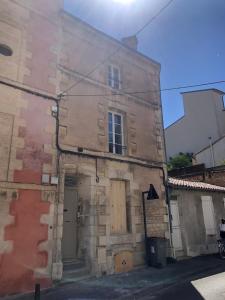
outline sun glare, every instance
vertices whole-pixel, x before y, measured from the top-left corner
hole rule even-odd
[[[114,0],[112,1],[117,2],[123,4],[130,4],[136,0]]]

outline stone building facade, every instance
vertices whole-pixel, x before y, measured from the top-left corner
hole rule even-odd
[[[0,296],[4,295],[32,290],[35,283],[41,283],[41,287],[50,286],[53,280],[61,280],[64,276],[63,266],[76,267],[78,261],[86,266],[91,274],[100,275],[129,270],[144,263],[144,235],[141,193],[148,189],[150,183],[154,184],[160,199],[147,203],[148,234],[169,239],[168,218],[164,182],[164,150],[161,106],[159,88],[160,64],[140,54],[136,50],[109,37],[63,11],[63,0],[44,0],[2,0],[0,6],[0,140],[0,292]],[[12,56],[4,56],[4,49],[12,50]],[[146,91],[150,92],[142,95],[130,93],[132,91]]]
[[[169,182],[169,193],[172,218],[172,236],[175,255],[176,259],[183,259],[196,256],[209,254],[218,253],[218,245],[217,240],[220,238],[219,233],[219,226],[223,217],[224,219],[225,209],[225,188],[217,185],[196,181],[190,181],[186,179],[181,179],[169,177],[168,184]]]

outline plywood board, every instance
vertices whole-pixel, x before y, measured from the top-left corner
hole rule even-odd
[[[118,273],[131,271],[133,268],[133,253],[130,251],[122,251],[116,255],[115,256],[115,272]]]
[[[126,233],[127,231],[127,226],[126,205],[126,194],[125,181],[113,180],[111,182],[111,190],[110,205],[111,225],[111,233]]]

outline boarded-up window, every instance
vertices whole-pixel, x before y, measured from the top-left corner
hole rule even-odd
[[[127,231],[127,225],[126,204],[126,188],[125,181],[113,180],[111,182],[111,193],[110,202],[111,208],[110,206],[111,224],[111,233],[126,233]]]
[[[211,196],[202,196],[201,199],[202,199],[202,203],[203,215],[206,232],[207,235],[214,235],[216,234],[216,230],[214,214],[214,209],[213,205],[212,198]]]

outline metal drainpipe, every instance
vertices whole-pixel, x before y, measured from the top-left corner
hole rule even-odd
[[[209,139],[210,148],[211,154],[212,164],[214,168],[215,166],[215,160],[213,146],[212,142],[212,138],[211,137],[207,138]]]

